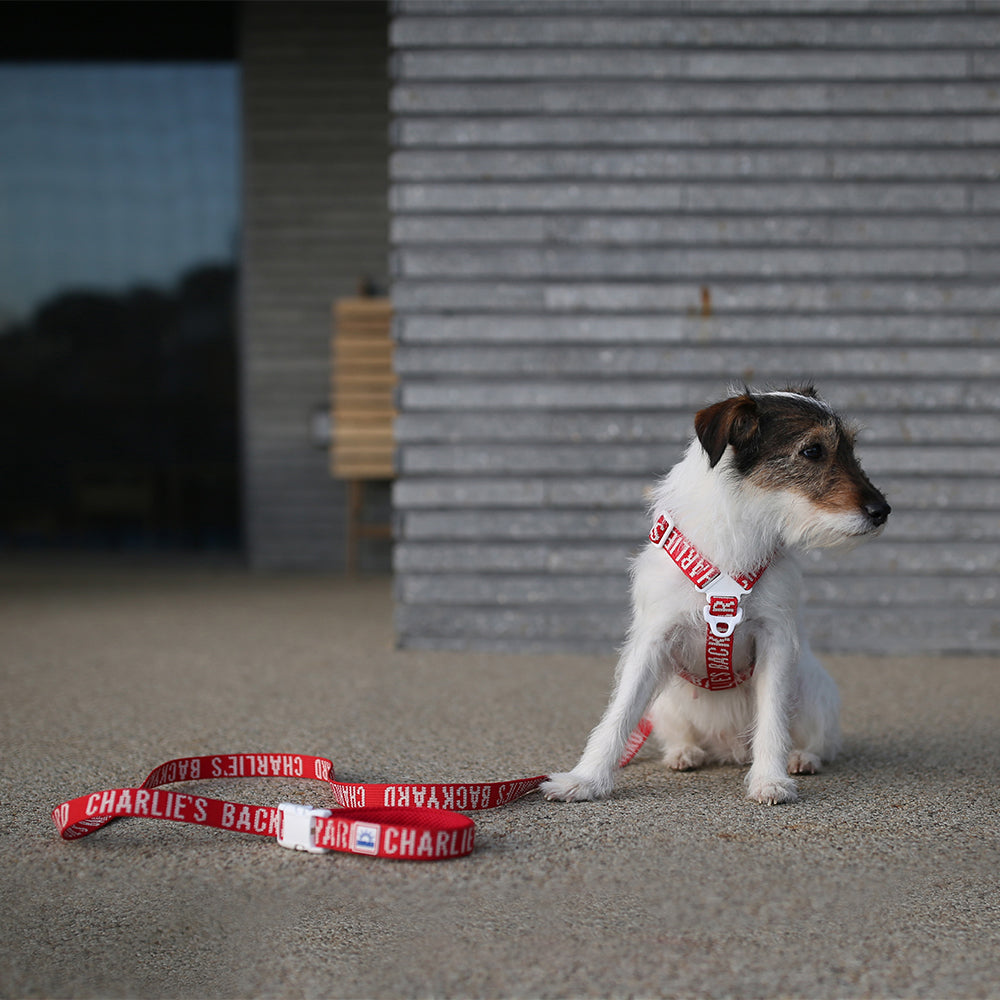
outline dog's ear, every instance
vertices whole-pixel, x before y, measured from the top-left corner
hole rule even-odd
[[[698,439],[708,455],[711,467],[715,468],[729,444],[739,451],[751,445],[755,438],[759,423],[757,402],[749,392],[712,405],[698,412],[695,417],[695,428]]]

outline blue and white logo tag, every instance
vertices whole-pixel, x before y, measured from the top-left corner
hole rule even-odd
[[[355,852],[374,855],[378,853],[381,829],[379,825],[357,822],[353,824],[351,835],[351,850]]]

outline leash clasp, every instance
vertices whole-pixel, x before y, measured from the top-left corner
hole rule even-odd
[[[316,846],[315,819],[320,818],[329,818],[332,814],[332,810],[321,808],[315,809],[310,805],[286,802],[278,804],[279,820],[279,830],[277,841],[279,845],[286,848],[320,854],[329,853],[329,849]]]
[[[727,586],[725,581],[719,579],[720,586],[714,586],[706,596],[707,602],[703,609],[703,617],[712,633],[716,638],[726,638],[731,636],[734,630],[744,619],[744,610],[740,602],[746,591],[733,581],[729,581],[733,586]]]

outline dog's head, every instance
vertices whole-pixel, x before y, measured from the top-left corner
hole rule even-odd
[[[710,467],[737,479],[738,485],[761,494],[761,499],[783,508],[783,535],[787,544],[805,548],[846,544],[881,532],[891,510],[882,493],[868,479],[854,453],[855,432],[809,387],[779,392],[753,393],[748,390],[699,411],[694,419],[697,436],[707,455]]]

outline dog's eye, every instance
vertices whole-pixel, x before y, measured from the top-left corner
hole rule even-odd
[[[825,448],[820,444],[810,444],[801,450],[800,453],[803,457],[811,461],[819,461],[825,456]]]

